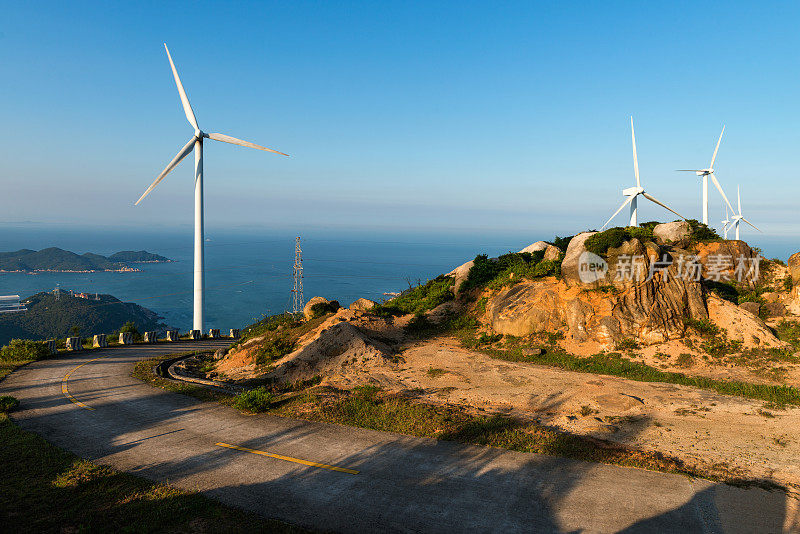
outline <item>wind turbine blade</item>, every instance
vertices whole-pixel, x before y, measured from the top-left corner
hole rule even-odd
[[[722,137],[724,133],[725,126],[723,126],[723,128],[716,145],[715,150],[712,157],[711,164],[709,165],[709,169],[713,169],[713,166],[715,161]]]
[[[676,170],[676,172],[703,172],[703,170],[695,169],[678,169],[680,170]]]
[[[739,209],[738,214],[741,216],[742,211],[741,208],[740,185],[739,187],[737,184],[737,193],[738,211]]]
[[[180,151],[147,189],[140,198],[136,201],[135,205],[138,205],[164,178],[172,170],[191,152],[197,139],[193,137]]]
[[[283,155],[288,157],[288,154],[287,154],[271,149],[246,141],[235,138],[224,134],[216,133],[203,134],[211,139],[228,143],[261,150]]]
[[[199,129],[194,113],[180,79],[166,43],[164,43],[165,48],[171,67],[175,82],[177,86],[186,117],[190,124],[197,130]]]
[[[726,203],[726,215],[728,206],[732,211],[733,209],[729,201],[720,184],[713,173],[711,173],[710,176],[713,183],[718,190],[722,196]]]
[[[640,187],[640,178],[639,174],[637,154],[635,137],[633,119],[631,115],[632,146],[633,148],[633,158],[635,173],[636,183],[637,187]]]
[[[614,218],[615,217],[635,198],[635,195],[627,198],[622,204],[619,208],[610,218],[603,226],[602,229],[606,229],[605,228]]]
[[[763,233],[761,230],[745,218],[743,216],[741,220],[742,220],[758,231]]]
[[[671,212],[675,214],[682,219],[687,220],[683,216],[678,213],[661,202],[651,195],[647,193],[642,193],[643,196],[649,200],[663,207]]]

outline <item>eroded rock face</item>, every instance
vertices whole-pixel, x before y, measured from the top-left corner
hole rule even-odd
[[[800,252],[798,252],[789,257],[787,264],[790,276],[791,276],[794,287],[800,287]]]
[[[506,290],[502,291],[490,300],[487,306],[487,314],[491,321],[493,329],[499,333],[517,336],[525,336],[535,332],[552,331],[560,330],[565,326],[564,301],[559,291],[558,284],[554,280],[542,281],[519,283]]]
[[[707,302],[710,320],[717,326],[725,331],[729,339],[742,342],[744,348],[768,347],[782,347],[786,344],[777,339],[764,322],[752,313],[743,312],[741,307],[720,298],[713,294],[708,296]]]
[[[685,247],[689,245],[691,235],[691,231],[689,223],[685,221],[678,221],[676,222],[664,223],[656,225],[653,229],[653,233],[657,244],[662,245],[670,245],[680,247]]]
[[[585,233],[572,239],[562,266],[562,282],[551,279],[520,283],[493,296],[487,307],[487,314],[494,330],[499,333],[523,336],[536,332],[563,329],[577,341],[595,340],[610,346],[624,338],[632,338],[646,345],[682,337],[685,332],[684,318],[708,319],[704,290],[700,281],[678,276],[680,270],[686,266],[673,261],[672,257],[653,243],[642,243],[635,238],[609,250],[606,256],[608,270],[604,278],[587,284],[580,274],[580,257],[585,251],[584,242],[592,233]]]
[[[741,278],[741,282],[746,285],[752,286],[756,284],[752,279],[752,275],[748,272],[753,262],[758,256],[744,241],[730,240],[721,242],[699,243],[693,247],[703,266],[702,277],[714,281],[736,281]]]

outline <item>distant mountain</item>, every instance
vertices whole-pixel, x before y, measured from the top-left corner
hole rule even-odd
[[[166,261],[172,261],[167,258],[143,251],[136,252],[130,251],[119,252],[109,257],[91,253],[86,253],[81,255],[55,247],[51,247],[38,251],[24,249],[13,252],[0,252],[0,271],[71,271],[75,272],[90,271],[115,271],[136,270],[128,266],[128,263]],[[145,259],[124,259],[126,258],[147,258]]]
[[[172,262],[173,260],[163,256],[142,250],[143,251],[121,251],[108,256],[108,260],[113,262],[130,263],[153,263]]]
[[[21,312],[0,314],[0,346],[15,338],[41,340],[66,337],[72,328],[77,326],[81,336],[86,337],[100,333],[110,334],[115,332],[127,322],[132,321],[140,332],[151,330],[159,331],[165,329],[166,325],[161,322],[162,318],[152,311],[133,303],[125,303],[110,295],[98,295],[98,300],[92,295],[71,296],[68,292],[61,291],[58,298],[51,292],[39,293],[26,299],[27,311]]]

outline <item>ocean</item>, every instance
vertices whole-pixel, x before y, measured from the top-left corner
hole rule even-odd
[[[58,287],[78,292],[111,294],[124,301],[139,304],[162,315],[166,323],[182,330],[190,329],[192,321],[192,299],[193,239],[191,227],[181,231],[149,231],[122,229],[75,229],[21,225],[1,227],[0,250],[37,249],[55,246],[78,253],[91,252],[107,255],[122,250],[146,250],[174,259],[174,263],[138,264],[139,272],[47,273],[0,273],[0,294],[19,294],[22,298]],[[521,248],[532,242],[506,236],[486,236],[377,232],[344,232],[321,230],[300,235],[303,258],[305,300],[317,295],[337,300],[345,307],[360,296],[381,302],[386,292],[397,292],[446,272],[482,253],[496,255]],[[205,328],[241,328],[267,315],[291,310],[295,237],[293,232],[258,232],[249,230],[206,231],[206,281]]]
[[[339,231],[323,229],[301,233],[304,270],[304,295],[306,300],[317,295],[337,300],[345,307],[360,296],[381,302],[386,292],[397,292],[446,272],[482,253],[492,256],[520,249],[535,241],[554,237],[523,232],[490,233],[359,231]],[[0,295],[19,294],[22,298],[58,287],[79,292],[111,294],[124,301],[137,303],[160,314],[166,323],[182,330],[190,329],[192,321],[192,266],[193,243],[192,228],[162,231],[103,228],[64,228],[29,224],[11,225],[0,225],[0,252],[24,248],[39,249],[53,246],[79,253],[90,252],[107,255],[122,250],[145,250],[169,257],[177,262],[161,264],[139,264],[140,272],[56,273],[0,273]],[[267,315],[291,310],[292,271],[296,233],[288,231],[229,230],[206,231],[206,328],[241,328]],[[764,256],[785,259],[800,248],[793,238],[761,238],[750,242],[762,248]]]

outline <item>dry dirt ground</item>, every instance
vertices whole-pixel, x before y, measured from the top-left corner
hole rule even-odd
[[[722,395],[709,391],[670,384],[641,382],[614,377],[566,371],[549,367],[499,360],[461,348],[456,340],[441,339],[434,342],[420,343],[403,352],[404,363],[398,371],[398,379],[404,388],[421,388],[426,398],[432,401],[474,406],[490,412],[502,412],[528,418],[578,434],[587,434],[643,449],[657,451],[679,458],[690,464],[695,462],[719,464],[744,476],[771,479],[777,482],[800,487],[800,441],[797,430],[800,426],[800,407],[782,409],[764,408],[764,402]]]
[[[501,360],[463,348],[457,339],[444,337],[421,341],[403,340],[402,332],[408,318],[386,319],[342,310],[305,334],[298,349],[266,368],[255,365],[248,348],[230,354],[217,363],[217,370],[233,381],[270,375],[289,382],[320,374],[326,384],[346,388],[375,383],[390,391],[412,390],[424,402],[457,404],[484,413],[502,413],[540,422],[572,433],[591,436],[673,456],[690,464],[715,465],[738,477],[768,479],[800,489],[800,407],[776,408],[755,400],[717,394],[711,391],[663,383],[649,383],[603,375],[567,371],[551,367]],[[676,366],[676,355],[689,350],[677,341],[642,350],[633,358],[661,368],[717,378],[776,383],[746,369],[710,363],[698,357],[691,370]],[[592,347],[572,347],[564,341],[564,349],[575,349],[573,353],[592,353]]]

